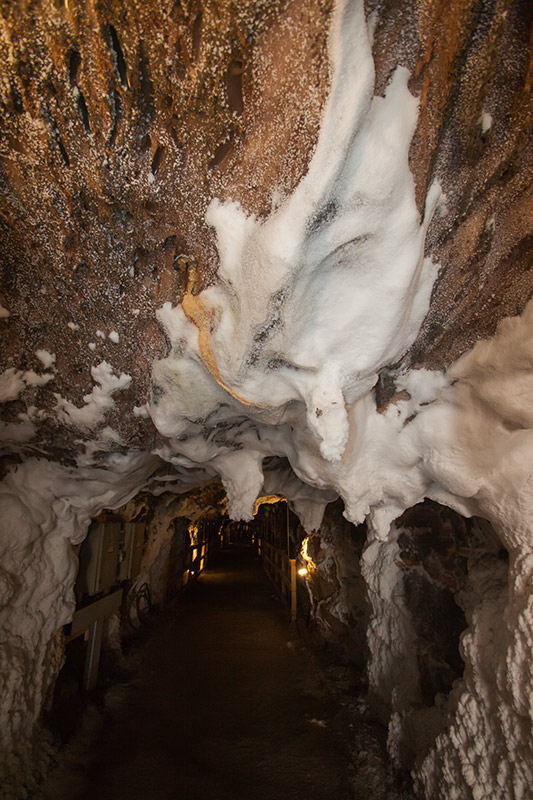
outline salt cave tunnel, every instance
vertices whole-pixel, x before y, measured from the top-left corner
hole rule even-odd
[[[62,669],[76,620],[97,602],[108,610],[103,652],[115,642],[143,596],[159,608],[181,592],[187,570],[201,561],[196,533],[218,542],[233,519],[253,529],[276,508],[285,508],[293,554],[307,574],[297,623],[355,677],[350,688],[385,731],[390,774],[409,774],[416,798],[522,800],[533,797],[532,545],[533,381],[532,5],[524,0],[401,0],[161,0],[34,0],[16,0],[0,6],[1,353],[0,422],[1,777],[5,798],[37,797],[59,751],[47,721],[60,702]],[[127,561],[114,562],[112,578],[81,588],[84,543],[113,535]],[[345,745],[358,736],[348,724]]]

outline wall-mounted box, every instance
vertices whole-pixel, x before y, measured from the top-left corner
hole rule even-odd
[[[145,523],[125,523],[123,526],[123,544],[122,559],[119,569],[119,581],[128,580],[134,577],[139,573],[144,549]]]
[[[114,586],[118,579],[118,573],[121,538],[121,522],[93,522],[90,527],[89,532],[80,549],[79,556],[79,568],[75,591],[78,596],[85,594],[92,595],[107,592]]]

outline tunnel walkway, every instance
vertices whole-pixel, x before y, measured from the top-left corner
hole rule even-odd
[[[284,611],[275,597],[254,551],[238,548],[221,552],[216,561],[182,597],[177,605],[162,616],[141,648],[141,669],[128,691],[123,707],[110,714],[87,772],[86,785],[76,796],[84,799],[185,800],[344,800],[353,797],[349,787],[348,764],[324,721],[332,710],[307,657],[294,641]]]

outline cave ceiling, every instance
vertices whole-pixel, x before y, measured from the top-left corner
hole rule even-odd
[[[54,354],[53,379],[44,383],[29,379],[24,391],[2,405],[2,421],[15,424],[32,408],[40,411],[35,436],[26,445],[5,434],[5,452],[45,455],[68,463],[79,446],[80,431],[63,425],[55,412],[59,396],[80,407],[93,387],[92,368],[103,360],[132,380],[125,381],[105,419],[119,450],[156,448],[161,437],[148,416],[131,412],[150,400],[152,364],[167,354],[168,342],[155,312],[166,302],[178,303],[187,294],[194,296],[214,282],[219,262],[214,231],[204,218],[211,199],[232,199],[260,220],[267,217],[278,198],[288,197],[305,175],[315,148],[331,80],[326,40],[333,4],[328,0],[175,2],[41,0],[1,3],[0,58],[0,234],[1,304],[10,314],[1,319],[0,371],[43,372],[37,351]],[[375,71],[375,94],[382,95],[397,64],[410,70],[409,91],[419,99],[418,123],[408,152],[419,212],[434,179],[443,186],[448,214],[434,217],[425,245],[439,269],[428,312],[417,337],[400,361],[382,369],[374,391],[379,408],[396,397],[395,375],[408,365],[443,370],[482,337],[492,336],[500,319],[521,313],[532,294],[533,195],[531,5],[525,2],[366,2]]]

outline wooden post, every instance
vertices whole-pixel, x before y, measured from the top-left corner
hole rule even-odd
[[[286,501],[286,529],[287,551],[287,556],[290,560],[290,538],[289,515],[289,510],[288,501]]]
[[[84,673],[84,687],[86,691],[92,691],[95,687],[97,683],[100,655],[104,625],[104,617],[97,617],[91,624],[89,630],[87,650]]]
[[[120,607],[122,600],[122,590],[120,589],[75,612],[71,625],[70,633],[67,637],[67,641],[84,631],[89,631],[84,673],[84,687],[88,692],[95,687],[97,682],[100,653],[103,634],[105,617]]]
[[[297,616],[297,584],[296,559],[289,559],[291,574],[291,621],[295,621]]]

